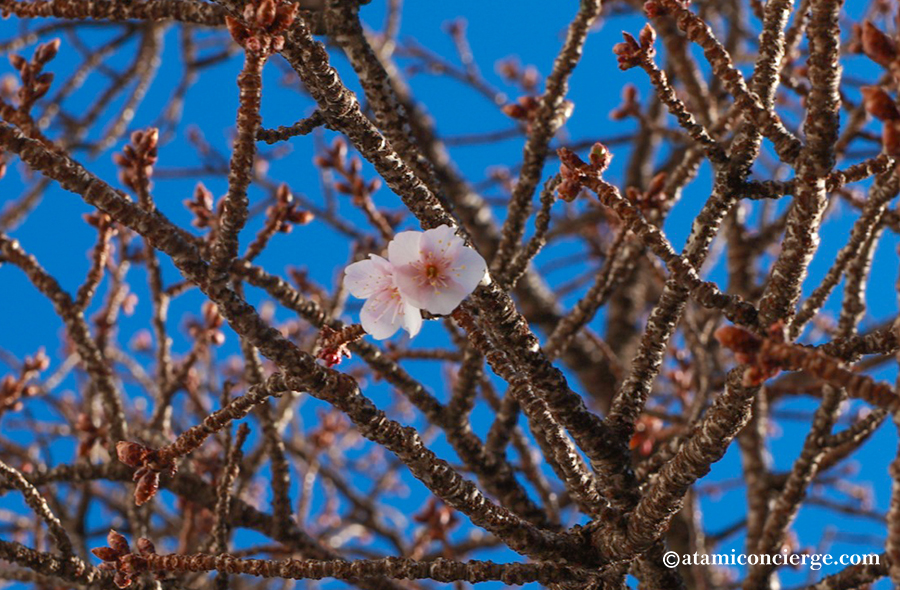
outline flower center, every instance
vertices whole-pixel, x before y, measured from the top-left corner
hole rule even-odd
[[[418,281],[421,286],[427,285],[434,289],[443,289],[447,283],[447,277],[445,271],[447,265],[445,261],[437,257],[430,253],[426,253],[423,260],[413,263],[413,266],[416,270],[418,274]]]

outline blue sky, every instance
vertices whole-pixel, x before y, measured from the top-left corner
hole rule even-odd
[[[453,3],[406,2],[400,35],[456,62],[453,44],[444,31],[445,23],[464,16],[473,53],[486,80],[514,100],[520,94],[495,72],[495,63],[512,55],[547,75],[577,4],[528,1],[516,4],[461,0]],[[584,57],[572,77],[569,97],[575,104],[574,114],[561,135],[574,139],[605,139],[634,130],[633,121],[611,121],[607,114],[619,102],[622,86],[631,82],[647,97],[646,75],[639,70],[619,72],[611,49],[623,29],[636,34],[645,21],[638,16],[610,16],[588,40]],[[87,272],[94,233],[79,218],[90,210],[76,197],[53,186],[30,218],[12,233],[72,293]],[[190,126],[200,130],[213,147],[227,156],[237,103],[235,80],[242,58],[238,53],[206,71],[188,94],[182,126],[160,150],[159,171],[196,166],[201,162],[185,138]],[[61,325],[48,302],[35,293],[18,270],[0,266],[0,308],[17,312],[0,314],[0,348],[21,358],[43,345],[58,363]],[[415,96],[426,106],[443,137],[509,129],[514,124],[483,96],[449,78],[420,74],[410,79]],[[259,265],[278,273],[288,266],[305,266],[313,279],[329,287],[335,284],[351,253],[347,240],[322,224],[316,223],[273,238],[273,245],[259,260]],[[311,112],[313,105],[275,57],[265,70],[262,114],[265,127],[288,125]],[[313,163],[314,141],[308,137],[291,139],[288,150],[272,163],[267,175],[316,203],[322,203],[321,183]],[[878,248],[868,298],[869,311],[864,327],[896,314],[897,240],[888,233]],[[886,512],[890,491],[887,467],[897,447],[893,428],[886,424],[860,453],[858,481],[872,482],[876,510]],[[141,128],[154,123],[181,77],[178,32],[174,27],[167,29],[161,70],[130,127]],[[493,166],[514,166],[521,160],[523,140],[518,137],[488,145],[451,147],[454,164],[475,183],[485,178]],[[796,528],[803,546],[813,545],[828,529],[884,537],[881,524],[847,519],[813,506],[802,510]],[[689,186],[664,227],[676,249],[682,247],[694,215],[708,198],[711,181],[705,165],[699,178]],[[813,285],[825,272],[847,236],[856,214],[839,204],[823,226],[823,240],[806,285]],[[154,193],[158,207],[181,226],[191,221],[181,202],[193,191],[194,179],[167,179],[157,178]],[[801,447],[808,423],[783,421],[772,435],[773,462],[780,470],[789,468]],[[702,508],[709,531],[723,530],[738,517],[734,505],[744,506],[744,489],[738,488],[720,495],[704,497]],[[133,316],[122,318],[119,337],[123,346],[135,331],[147,327],[150,307],[143,268],[136,267],[128,274],[140,301]],[[200,296],[192,292],[175,301],[170,312],[179,354],[189,345],[177,318],[199,314]],[[117,184],[111,154],[122,147],[121,140],[112,151],[79,160],[103,179]],[[740,460],[732,448],[703,484],[740,478]],[[1,184],[0,205],[18,197],[23,189],[21,164],[15,161]],[[94,74],[66,106],[75,113],[89,104],[106,82]],[[409,497],[397,497],[395,506],[400,512],[422,505],[428,492],[409,477]],[[63,36],[63,51],[52,64],[58,83],[79,63]],[[446,342],[440,324],[428,322],[415,345],[427,348]],[[441,369],[423,364],[411,368],[442,398]],[[845,67],[856,77],[874,81],[878,74],[864,59],[853,57]],[[135,51],[134,42],[124,46],[106,62],[117,70],[127,66]],[[364,18],[375,28],[381,28],[384,3],[377,0],[363,8]],[[628,149],[616,148],[608,180],[621,181]],[[581,251],[578,244],[564,243],[540,256],[537,263]],[[378,205],[395,211],[401,208],[400,200],[384,187],[374,196]],[[380,405],[389,406],[393,396],[385,386],[373,385],[367,392]],[[101,27],[82,39],[95,46],[117,34]],[[868,552],[877,548],[837,542],[829,553]],[[340,56],[333,60],[349,86],[357,87],[351,68]],[[10,38],[21,24],[15,20],[0,21],[0,39]],[[202,181],[218,197],[226,188],[223,178],[203,177]],[[777,409],[812,410],[816,404],[800,398]],[[807,570],[785,575],[787,587],[806,580]],[[708,276],[721,281],[724,277],[720,263],[712,259]],[[319,403],[304,403],[303,418],[314,421]],[[488,424],[483,407],[476,414],[476,429],[482,434]],[[251,240],[262,220],[256,219],[242,235],[244,244]],[[163,271],[167,284],[177,280],[177,272],[166,260]],[[29,404],[35,416],[48,416],[53,410],[38,403]],[[550,275],[553,285],[572,279],[572,270]],[[263,190],[251,189],[251,201],[258,204],[267,198]],[[721,547],[723,552],[743,545],[740,535]],[[16,429],[11,436],[26,442],[34,433]],[[345,201],[340,210],[354,220],[361,219]],[[237,350],[231,332],[222,357]],[[440,438],[432,446],[440,454],[448,451]],[[579,290],[563,300],[568,306],[578,300]],[[497,188],[487,189],[486,197],[503,197]],[[838,294],[828,304],[833,311],[841,300]],[[893,381],[893,372],[884,370],[878,376]],[[239,544],[253,541],[249,534],[242,533]],[[260,294],[250,289],[250,300],[260,301]],[[334,135],[326,131],[320,141],[330,142]],[[12,73],[10,66],[1,66],[0,74]],[[64,447],[56,460],[68,460]],[[374,172],[366,165],[364,175],[370,179]],[[277,318],[288,318],[284,310],[277,310]],[[850,16],[860,9],[850,2]],[[354,318],[353,306],[345,319]]]

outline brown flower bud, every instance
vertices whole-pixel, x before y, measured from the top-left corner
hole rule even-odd
[[[226,15],[225,19],[227,28],[232,37],[237,44],[243,46],[250,34],[246,27],[240,22],[230,16]],[[248,4],[247,8],[252,8],[252,6]]]
[[[35,61],[42,64],[46,63],[53,59],[57,54],[61,44],[61,40],[57,38],[46,43],[39,45],[35,52]]]
[[[578,196],[581,191],[581,185],[576,180],[566,179],[561,182],[557,189],[557,191],[559,198],[565,201],[570,202],[574,201]]]
[[[143,464],[144,458],[149,450],[146,446],[137,443],[126,441],[119,441],[116,446],[116,450],[119,461],[131,467],[139,467]]]
[[[665,187],[665,182],[667,177],[667,173],[663,171],[656,174],[651,180],[647,188],[647,195],[657,195],[662,194],[662,192]]]
[[[882,88],[875,86],[863,86],[861,90],[864,106],[867,112],[878,119],[884,121],[900,119],[900,112],[897,107],[895,102]]]
[[[525,119],[527,116],[527,112],[521,105],[514,103],[509,103],[511,104],[504,105],[501,109],[503,113],[511,118],[520,120],[521,119]]]
[[[16,54],[10,54],[8,58],[10,62],[14,69],[21,71],[26,67],[28,62],[25,58],[20,55]]]
[[[609,164],[612,158],[612,154],[604,144],[597,142],[592,147],[589,157],[591,165],[601,173],[605,171]]]
[[[651,50],[656,38],[656,32],[648,22],[642,29],[639,35],[640,44],[642,49],[647,50]]]
[[[150,540],[142,537],[138,539],[136,545],[138,550],[142,555],[155,554],[156,552],[154,544]]]
[[[315,216],[312,212],[303,210],[293,211],[288,215],[288,220],[294,223],[301,225],[305,225],[309,223],[314,220]]]
[[[897,59],[897,48],[895,42],[867,20],[863,25],[861,35],[862,48],[864,53],[871,59],[884,67],[889,67],[892,62]]]
[[[584,168],[586,165],[584,161],[574,152],[566,148],[559,148],[557,151],[561,161],[565,166],[574,171]]]
[[[262,0],[259,5],[256,11],[256,23],[260,28],[267,29],[272,25],[276,17],[276,5],[274,0]]]
[[[103,561],[114,561],[119,557],[119,553],[110,547],[99,547],[91,549],[91,553]]]
[[[276,16],[272,24],[271,29],[274,33],[279,33],[288,29],[295,19],[299,8],[299,4],[290,3],[286,4],[283,4],[276,9]]]
[[[666,14],[667,12],[665,8],[657,2],[651,0],[644,3],[644,9],[645,12],[649,18],[654,18],[662,16]]]
[[[722,326],[714,333],[714,337],[719,341],[721,345],[732,350],[739,362],[748,363],[753,361],[762,344],[762,340],[757,336],[742,328],[734,326]]]
[[[130,548],[126,538],[122,535],[111,529],[107,537],[107,545],[120,556],[130,553]]]
[[[135,505],[140,506],[152,499],[155,495],[159,488],[159,480],[160,476],[159,472],[153,470],[147,469],[141,477],[137,480],[137,484],[135,488]]]
[[[54,74],[50,72],[45,72],[34,78],[32,93],[34,99],[42,97],[49,89],[54,78]]]
[[[618,60],[619,68],[623,70],[627,70],[640,64],[641,60],[644,55],[644,51],[642,50],[641,46],[635,38],[627,32],[623,32],[624,42],[618,43],[613,47],[613,53],[617,56]]]
[[[900,120],[890,120],[884,122],[882,139],[883,149],[884,153],[894,157],[900,157]]]

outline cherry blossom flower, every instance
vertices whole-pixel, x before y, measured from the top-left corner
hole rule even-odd
[[[401,294],[395,282],[395,267],[387,260],[379,256],[372,254],[369,259],[354,263],[345,268],[344,286],[353,296],[366,300],[360,314],[361,323],[364,329],[376,339],[385,339],[390,337],[401,327],[414,337],[419,331],[422,324],[420,310],[411,304]]]
[[[394,268],[394,280],[403,298],[412,305],[437,315],[448,315],[474,290],[484,277],[487,268],[484,260],[474,249],[467,247],[450,226],[444,225],[423,232],[411,231],[398,233],[388,246],[389,258]]]

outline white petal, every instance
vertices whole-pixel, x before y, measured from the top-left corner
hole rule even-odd
[[[401,326],[403,320],[402,307],[402,299],[392,296],[387,292],[381,292],[375,296],[368,298],[360,313],[361,324],[366,331],[376,339],[380,340],[388,338],[394,334]]]
[[[398,232],[388,246],[388,255],[391,264],[397,267],[405,265],[419,260],[420,256],[420,241],[422,236],[422,232],[414,231]]]
[[[464,246],[456,251],[450,267],[447,272],[450,274],[451,278],[457,281],[468,294],[475,290],[475,289],[484,277],[487,267],[486,263],[479,253],[470,247]]]
[[[412,337],[416,336],[422,327],[423,321],[421,315],[420,309],[408,303],[404,302],[404,307],[402,313],[403,323],[403,327],[410,335]]]
[[[393,283],[392,275],[393,269],[390,263],[382,257],[372,254],[369,259],[356,262],[346,267],[343,282],[345,288],[354,296],[358,298],[369,298],[374,294],[385,289],[390,289]]]

